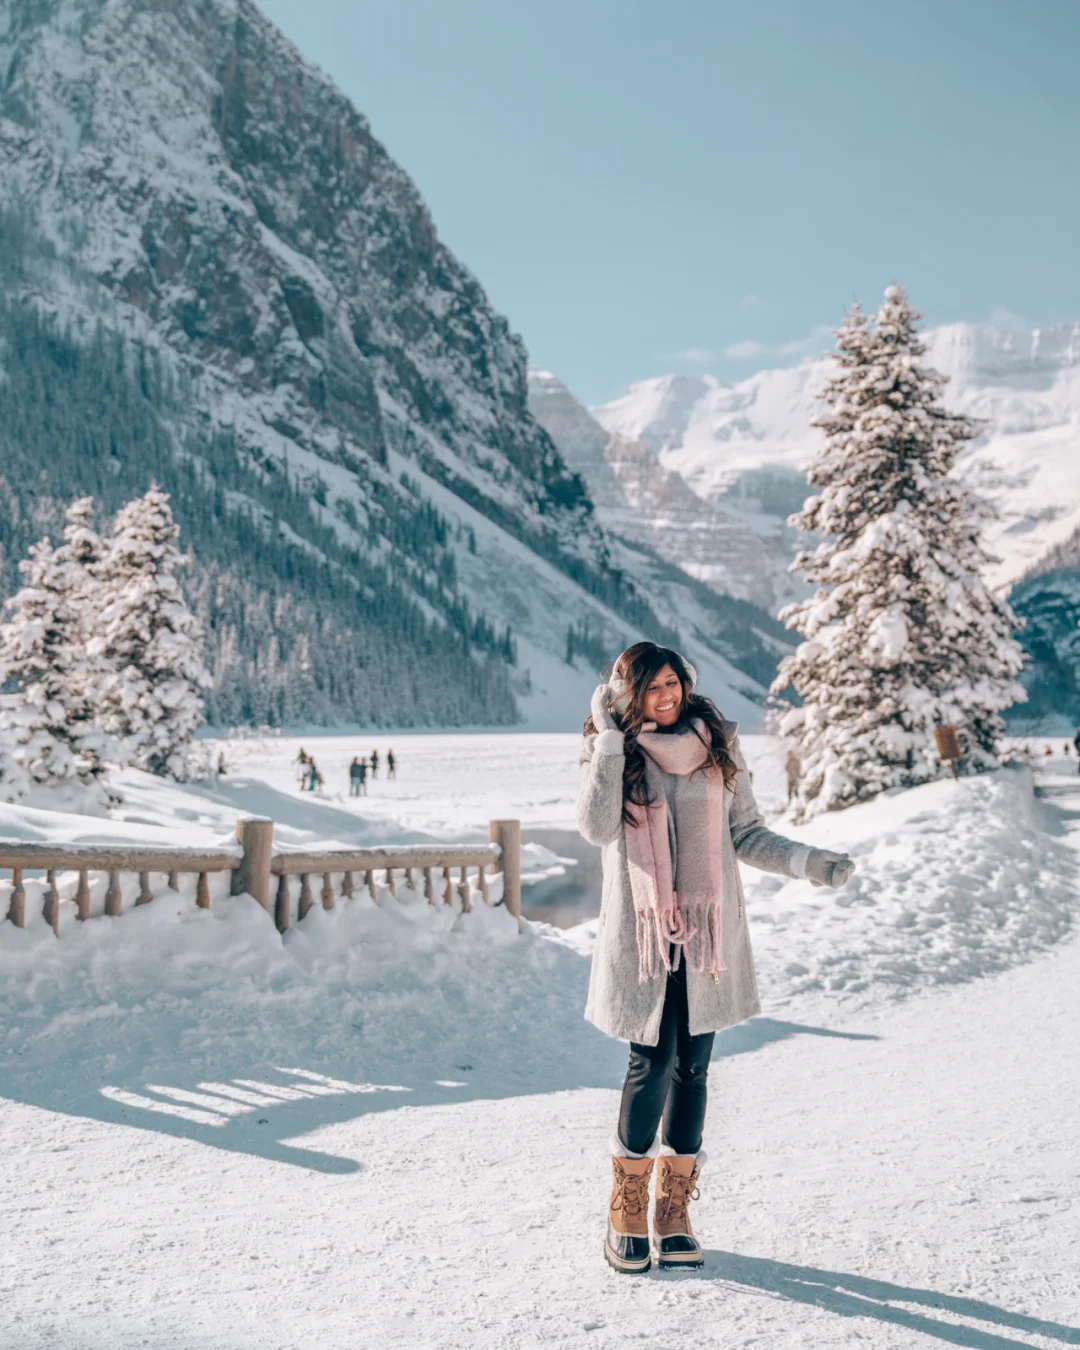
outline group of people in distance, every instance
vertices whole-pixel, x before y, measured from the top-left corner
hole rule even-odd
[[[349,796],[367,795],[367,782],[369,774],[373,778],[377,778],[380,762],[379,752],[375,748],[368,757],[362,758],[355,756],[349,766]],[[313,757],[301,747],[296,760],[298,787],[300,791],[315,792],[323,787],[324,781]],[[385,758],[386,776],[391,779],[396,778],[396,760],[392,750],[388,750]]]
[[[372,778],[377,778],[380,760],[378,750],[372,750],[370,757],[362,759],[355,755],[349,767],[350,796],[367,795],[367,781],[369,773]],[[388,749],[386,756],[386,777],[391,780],[396,777],[396,763],[393,751]]]
[[[1080,772],[1080,728],[1078,728],[1070,746],[1070,742],[1065,742],[1062,749],[1062,753],[1066,758],[1070,757],[1071,748],[1074,747],[1076,751],[1078,759],[1078,772]],[[1052,747],[1046,743],[1043,753],[1044,757],[1052,756],[1053,752]]]

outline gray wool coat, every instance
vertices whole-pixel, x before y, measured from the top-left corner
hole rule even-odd
[[[624,759],[621,733],[608,731],[586,737],[580,757],[581,789],[578,811],[579,832],[590,842],[602,847],[603,884],[598,936],[592,963],[586,1018],[608,1035],[644,1045],[657,1044],[667,981],[664,970],[649,981],[640,981],[635,909],[631,892],[622,812]],[[763,871],[789,876],[804,876],[808,848],[767,829],[756,802],[733,722],[726,724],[728,742],[739,769],[734,788],[724,791],[724,831],[721,844],[722,888],[722,959],[727,968],[715,978],[710,973],[686,970],[690,1035],[717,1031],[745,1020],[761,1011],[737,859]],[[700,773],[689,780],[705,794],[706,782]]]

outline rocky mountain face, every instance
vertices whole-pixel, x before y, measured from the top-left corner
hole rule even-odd
[[[603,559],[599,536],[566,518],[588,504],[547,438],[527,415],[524,349],[473,278],[442,245],[416,188],[371,133],[368,122],[245,0],[13,0],[1,51],[7,74],[0,111],[6,197],[26,203],[60,254],[78,263],[211,381],[242,396],[248,409],[297,445],[349,467],[352,455],[385,467],[391,450],[404,454],[516,522],[533,512],[536,532],[590,560]]]
[[[153,475],[170,490],[194,558],[191,582],[210,632],[218,719],[505,723],[523,714],[537,725],[563,724],[568,688],[585,708],[600,646],[612,654],[641,632],[681,637],[625,568],[654,568],[605,534],[584,485],[528,410],[524,348],[471,275],[442,244],[418,191],[345,98],[246,0],[6,0],[0,8],[0,351],[3,448],[18,509],[4,539],[7,586],[26,540],[55,524],[64,497],[92,490],[109,510]],[[727,665],[745,627],[715,614],[687,637],[716,674],[760,698],[760,686]]]
[[[611,533],[654,550],[661,557],[719,593],[738,597],[770,609],[776,607],[775,569],[760,536],[743,521],[695,494],[680,474],[665,467],[657,452],[642,442],[605,429],[553,373],[535,370],[529,372],[529,407],[539,424],[550,434],[568,467],[586,483],[598,519]]]
[[[801,366],[793,371],[765,371],[738,385],[728,386],[711,376],[665,376],[635,384],[620,398],[589,411],[610,437],[642,445],[699,498],[723,513],[731,530],[756,537],[760,545],[761,590],[768,594],[767,606],[774,610],[804,593],[804,586],[787,571],[799,541],[786,521],[806,497],[807,420],[814,415],[814,395],[820,386],[820,371]]]

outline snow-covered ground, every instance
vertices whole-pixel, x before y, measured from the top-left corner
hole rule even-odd
[[[0,1224],[10,1255],[0,1269],[0,1346],[206,1350],[319,1347],[760,1346],[1046,1346],[1080,1343],[1080,1151],[1074,1126],[1080,1101],[1080,948],[1071,931],[1080,843],[1080,775],[1059,759],[1038,764],[1039,800],[1025,768],[887,797],[799,830],[808,840],[849,847],[859,863],[857,883],[844,894],[745,873],[766,1015],[718,1038],[697,1225],[708,1255],[699,1273],[617,1277],[600,1257],[610,1132],[626,1050],[582,1022],[591,924],[566,933],[529,923],[520,937],[502,910],[435,911],[405,890],[312,912],[283,939],[248,897],[218,897],[208,912],[169,892],[118,919],[66,925],[58,942],[35,916],[23,932],[0,923]],[[575,737],[395,737],[399,780],[377,780],[366,802],[298,797],[290,775],[295,742],[239,743],[226,751],[236,780],[203,790],[168,787],[128,774],[123,821],[81,821],[83,836],[227,838],[237,811],[266,810],[288,841],[478,834],[492,814],[561,829],[573,818]],[[5,807],[0,834],[64,835],[74,818]],[[773,746],[747,739],[758,793],[775,809],[781,782]],[[329,783],[363,744],[323,737],[308,743]]]

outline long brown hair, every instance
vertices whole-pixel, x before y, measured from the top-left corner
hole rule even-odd
[[[612,717],[624,733],[623,820],[629,825],[637,824],[633,807],[650,805],[652,800],[646,778],[645,754],[636,741],[645,719],[644,707],[649,686],[664,666],[670,666],[679,679],[682,689],[682,703],[678,721],[668,731],[691,730],[701,738],[709,754],[701,769],[705,774],[721,772],[726,786],[733,787],[738,768],[729,749],[724,720],[713,701],[694,692],[694,678],[678,651],[649,642],[640,642],[626,649],[612,667],[612,677],[619,677],[624,688],[612,701]],[[593,734],[598,731],[591,714],[584,724],[584,735]],[[693,725],[696,720],[703,724],[700,729]]]

